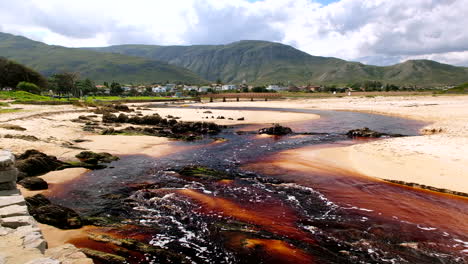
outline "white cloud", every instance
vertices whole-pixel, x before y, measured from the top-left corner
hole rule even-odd
[[[379,64],[395,63],[410,58],[426,58],[459,65],[468,65],[468,31],[464,29],[468,23],[468,0],[343,0],[325,6],[311,0],[268,0],[252,2],[245,0],[173,0],[169,1],[149,0],[88,0],[74,1],[50,0],[34,0],[12,1],[0,0],[0,30],[29,37],[50,44],[78,47],[83,46],[99,46],[132,43],[167,45],[196,44],[222,44],[244,39],[260,39],[280,42],[291,45],[313,55],[330,56]]]

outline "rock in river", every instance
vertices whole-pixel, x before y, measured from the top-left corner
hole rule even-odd
[[[293,133],[292,129],[288,127],[284,127],[278,124],[274,124],[274,126],[267,128],[263,128],[258,131],[258,134],[279,135],[285,135]]]
[[[61,229],[74,229],[82,227],[82,221],[79,215],[73,210],[59,205],[53,204],[44,196],[40,194],[34,196],[25,198],[28,209],[31,215],[39,222],[45,224],[51,225]]]
[[[48,189],[48,183],[44,180],[42,178],[36,177],[28,177],[18,182],[18,184],[29,190],[41,190]]]

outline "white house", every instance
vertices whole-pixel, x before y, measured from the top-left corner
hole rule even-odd
[[[201,92],[208,92],[209,89],[213,89],[209,86],[203,86],[199,88],[198,91]]]
[[[279,91],[283,91],[288,89],[287,87],[283,87],[278,85],[270,85],[265,89],[270,90]]]
[[[222,86],[222,90],[233,90],[237,89],[237,85],[227,84],[229,85],[224,85]]]
[[[167,88],[162,86],[156,86],[158,87],[153,87],[151,88],[153,93],[162,93],[167,92]]]
[[[122,87],[122,88],[124,92],[128,92],[132,90],[132,88],[128,86],[126,86]]]

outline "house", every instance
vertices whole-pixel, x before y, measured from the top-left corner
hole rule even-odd
[[[138,87],[134,89],[139,93],[144,93],[146,91],[146,87],[144,85],[143,87],[141,86]]]
[[[130,92],[132,89],[132,87],[126,86],[122,87],[123,91],[126,92]]]
[[[214,86],[211,88],[215,91],[222,91],[222,86],[216,85],[218,86]]]
[[[167,88],[163,86],[155,86],[157,87],[152,87],[151,89],[153,93],[163,93],[167,92]]]
[[[96,85],[95,87],[98,89],[104,89],[107,87],[103,85]]]
[[[287,87],[285,87],[278,85],[270,85],[265,89],[272,91],[283,91],[287,90]]]
[[[184,85],[183,90],[184,91],[196,91],[198,90],[198,86],[194,86]]]
[[[176,84],[166,84],[165,87],[166,87],[166,91],[169,92],[173,92],[176,88]]]
[[[314,85],[311,85],[307,86],[307,89],[312,92],[317,92],[321,90],[321,86]]]
[[[201,92],[207,92],[211,89],[213,89],[209,86],[203,86],[199,88],[198,91]]]
[[[222,88],[223,91],[230,90],[235,90],[237,89],[237,85],[227,84],[229,85],[223,85]]]

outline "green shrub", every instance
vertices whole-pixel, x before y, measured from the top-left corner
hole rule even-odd
[[[34,94],[40,94],[41,90],[36,84],[22,81],[23,82],[19,82],[17,86],[15,87],[19,90],[28,92]]]

